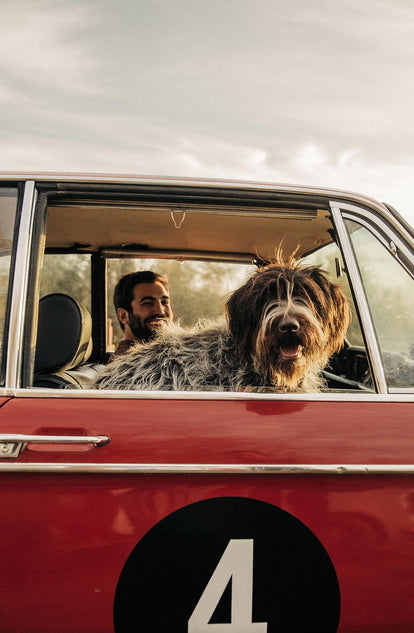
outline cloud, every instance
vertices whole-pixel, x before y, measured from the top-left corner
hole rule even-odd
[[[408,156],[399,162],[387,162],[381,155],[375,159],[366,155],[362,149],[351,148],[334,153],[316,144],[308,144],[301,147],[286,167],[291,176],[293,181],[325,187],[329,187],[348,190],[367,195],[392,205],[414,226],[414,208],[412,202],[412,174],[414,170],[414,155]]]
[[[6,170],[50,170],[130,173],[235,178],[316,185],[353,190],[387,200],[410,213],[412,187],[414,122],[412,114],[414,75],[414,41],[410,33],[414,10],[406,0],[332,1],[324,0],[283,2],[279,0],[150,0],[95,0],[66,2],[62,0],[17,0],[2,7],[2,38],[0,42],[0,168]]]
[[[316,186],[355,191],[392,204],[414,225],[414,210],[412,206],[412,174],[414,170],[414,157],[398,163],[388,163],[379,159],[373,160],[361,149],[349,147],[337,152],[317,142],[300,145],[290,152],[281,151],[273,152],[258,145],[235,143],[189,131],[184,138],[180,132],[147,126],[133,119],[124,120],[121,126],[118,120],[111,117],[99,120],[79,115],[76,121],[78,134],[52,138],[37,137],[30,146],[25,139],[3,142],[0,157],[0,171],[49,171],[132,174],[235,179]]]
[[[38,91],[46,96],[44,91],[53,92],[59,90],[68,93],[78,92],[86,94],[94,93],[93,72],[97,67],[96,59],[91,55],[85,36],[85,29],[93,23],[97,24],[97,18],[93,17],[87,5],[75,2],[65,3],[60,0],[16,0],[16,2],[4,3],[1,10],[2,34],[0,41],[0,70],[3,88],[10,99],[17,95],[32,90],[32,98]]]
[[[327,157],[321,150],[318,146],[312,144],[308,144],[301,148],[296,157],[295,161],[299,169],[307,173],[315,173],[316,169],[319,173],[321,166],[326,167]]]

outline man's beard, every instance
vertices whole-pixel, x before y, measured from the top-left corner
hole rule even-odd
[[[128,322],[131,331],[136,338],[141,341],[147,341],[152,339],[156,335],[160,328],[152,328],[147,324],[157,318],[164,326],[167,320],[164,316],[160,315],[151,316],[143,321],[138,315],[134,315],[133,313],[129,313]]]

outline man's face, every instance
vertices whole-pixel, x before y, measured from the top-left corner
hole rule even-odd
[[[128,320],[125,324],[125,332],[128,336],[128,327],[133,337],[139,340],[147,341],[169,321],[173,320],[173,314],[170,303],[168,291],[162,283],[158,282],[152,283],[141,283],[136,285],[133,290],[133,299],[131,303],[132,312],[127,313]]]

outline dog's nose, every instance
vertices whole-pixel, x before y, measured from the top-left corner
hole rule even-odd
[[[282,320],[279,325],[279,331],[282,333],[290,333],[297,332],[299,329],[299,322],[295,319],[291,317]]]

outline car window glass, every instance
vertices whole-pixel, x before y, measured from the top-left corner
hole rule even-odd
[[[6,326],[7,304],[13,240],[17,202],[17,189],[13,188],[0,188],[0,343],[1,347],[0,360],[1,365],[0,370],[1,384],[4,384],[4,363],[6,348],[5,340],[6,330]]]
[[[408,273],[378,239],[365,227],[354,221],[346,220],[351,240],[355,253],[382,355],[387,382],[390,387],[409,387],[414,386],[414,330],[413,323],[414,303],[414,281]]]

